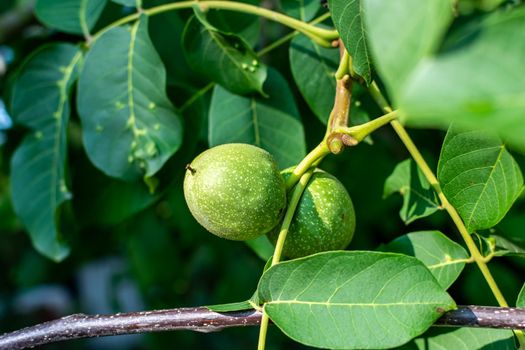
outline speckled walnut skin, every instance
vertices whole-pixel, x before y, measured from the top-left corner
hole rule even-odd
[[[265,234],[276,226],[279,222],[286,209],[286,194],[284,181],[280,174],[275,161],[271,155],[263,149],[247,144],[225,144],[207,150],[194,159],[187,169],[184,182],[184,192],[186,201],[191,212],[198,222],[212,233],[220,237],[232,240],[249,240]]]
[[[349,195],[344,186],[332,175],[319,169],[316,169],[300,200],[286,238],[283,253],[288,258],[297,258],[325,251],[339,250],[347,247],[353,237],[355,229],[355,214],[353,204]],[[275,244],[279,233],[278,227],[268,235],[270,240]],[[293,168],[283,170],[283,177],[287,179]]]

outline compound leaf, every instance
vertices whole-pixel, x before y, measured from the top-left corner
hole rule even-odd
[[[67,127],[70,115],[70,104],[69,100],[71,88],[78,75],[78,68],[82,59],[82,53],[77,47],[69,44],[54,44],[37,50],[25,64],[13,88],[11,104],[13,117],[19,123],[31,128],[31,133],[27,135],[15,152],[11,164],[11,188],[14,210],[27,228],[34,246],[42,254],[56,261],[61,261],[68,255],[70,250],[59,227],[59,222],[61,205],[72,197],[66,182]]]
[[[288,336],[306,345],[324,348],[339,349],[388,348],[401,345],[423,332],[435,322],[442,313],[455,307],[455,303],[437,282],[428,269],[418,260],[412,257],[390,253],[347,251],[321,253],[299,259],[281,263],[272,267],[265,272],[258,286],[259,300],[264,303],[264,310],[275,324]]]
[[[463,132],[451,127],[445,138],[441,152],[438,168],[438,178],[441,188],[452,205],[456,208],[470,232],[493,227],[503,218],[523,189],[523,178],[518,165],[499,138],[488,132],[482,131],[471,131]]]
[[[180,147],[182,139],[182,123],[165,93],[166,72],[160,58],[154,48],[148,35],[147,24],[147,17],[143,16],[130,27],[116,27],[103,34],[94,44],[86,56],[84,68],[80,76],[77,100],[79,112],[83,126],[83,140],[88,155],[93,164],[109,176],[129,180],[133,180],[143,176],[149,177],[155,174],[175,151]]]

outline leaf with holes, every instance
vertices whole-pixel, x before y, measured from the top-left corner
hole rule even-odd
[[[459,276],[470,256],[463,247],[451,240],[442,233],[438,231],[420,231],[407,234],[397,238],[388,244],[382,247],[382,251],[394,252],[413,256],[424,263],[444,289],[448,289],[450,286]]]
[[[103,34],[95,43],[86,56],[84,68],[80,76],[77,100],[79,112],[83,126],[83,140],[88,155],[93,164],[109,176],[128,180],[153,176],[180,146],[182,139],[182,127],[180,118],[165,93],[166,73],[164,67],[148,36],[147,17],[142,17],[130,27],[116,27]]]
[[[394,193],[399,192],[403,197],[403,204],[400,213],[400,217],[407,225],[418,219],[431,215],[441,208],[439,202],[437,195],[428,181],[416,165],[410,158],[397,165],[392,174],[386,179],[384,187],[383,197],[386,198]]]
[[[205,20],[204,16],[197,11],[197,15],[190,18],[187,23],[182,38],[185,55],[192,69],[234,93],[245,94],[256,92],[263,93],[262,89],[267,73],[267,68],[260,61],[257,55],[243,39],[233,34],[221,32]]]
[[[321,1],[317,0],[280,0],[281,8],[283,12],[292,17],[299,19],[303,21],[308,21],[312,20],[319,11],[321,7]]]
[[[82,34],[87,35],[94,26],[106,4],[107,0],[37,0],[35,7],[35,13],[37,18],[48,27],[57,29],[68,33],[77,34]]]
[[[371,60],[367,43],[363,17],[364,5],[361,0],[329,0],[329,7],[331,11],[334,24],[340,34],[346,49],[352,57],[352,63],[354,71],[364,79],[369,84],[371,80]]]
[[[361,3],[362,9],[361,11],[365,25],[368,45],[372,54],[376,67],[389,91],[396,101],[398,95],[400,95],[409,76],[423,59],[432,54],[437,50],[447,29],[453,17],[451,0],[398,0],[394,1],[388,0],[368,0]],[[339,0],[346,4],[346,0]],[[354,14],[346,16],[354,17]]]
[[[525,114],[525,79],[517,79],[525,70],[525,31],[522,26],[525,21],[525,8],[521,7],[508,11],[498,11],[486,18],[475,26],[467,26],[458,35],[462,40],[452,50],[427,61],[418,68],[412,77],[400,101],[400,107],[407,118],[407,122],[419,126],[447,128],[450,122],[472,128],[486,128],[499,133],[510,144],[525,151],[525,124],[522,119]]]
[[[272,267],[264,273],[258,287],[259,298],[264,304],[264,310],[275,324],[286,334],[297,341],[310,346],[335,349],[389,348],[401,345],[428,329],[444,312],[455,308],[455,303],[437,282],[428,269],[418,260],[412,257],[389,253],[349,251],[322,253],[299,259],[281,263]]]
[[[306,153],[306,147],[303,127],[299,115],[292,93],[285,79],[276,70],[270,70],[265,88],[270,97],[236,95],[217,85],[213,92],[209,116],[209,141],[210,147],[227,143],[249,143],[263,148],[272,154],[277,161],[280,168],[285,168],[298,163]]]
[[[77,47],[69,44],[57,44],[44,47],[35,52],[24,65],[13,87],[12,96],[12,114],[16,122],[24,125],[31,129],[31,133],[25,137],[22,143],[14,153],[11,164],[11,189],[14,209],[28,230],[35,248],[44,255],[56,261],[61,261],[68,255],[70,250],[66,242],[65,233],[60,231],[60,213],[62,204],[72,198],[67,185],[66,177],[67,130],[70,114],[70,104],[69,99],[72,86],[78,76],[78,68],[82,59],[82,53]]]
[[[433,327],[421,337],[417,338],[408,346],[402,348],[399,350],[441,350],[445,349],[464,350],[516,350],[516,346],[512,330],[498,329],[460,328],[453,328]]]
[[[291,70],[295,81],[301,93],[311,109],[320,120],[326,125],[334,102],[336,84],[334,76],[338,66],[339,56],[338,50],[323,48],[313,42],[304,35],[299,35],[292,40],[289,51]]]
[[[446,135],[441,152],[438,168],[438,178],[441,188],[452,205],[456,208],[466,225],[469,232],[493,227],[503,218],[523,189],[524,184],[522,175],[518,165],[499,138],[488,132],[482,131],[473,131],[461,132],[451,127]]]

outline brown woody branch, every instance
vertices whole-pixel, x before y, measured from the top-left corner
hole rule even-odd
[[[85,338],[139,333],[181,330],[188,330],[202,332],[212,332],[232,327],[239,327],[260,325],[261,313],[255,310],[221,313],[214,312],[204,307],[198,307],[128,313],[122,313],[110,315],[91,315],[77,314],[44,323],[9,333],[0,336],[0,350],[12,350],[23,349],[66,340]],[[525,329],[525,309],[472,306],[459,306],[457,310],[447,312],[436,322],[437,326],[496,328],[513,329]]]

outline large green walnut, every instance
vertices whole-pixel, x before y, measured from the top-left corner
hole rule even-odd
[[[247,144],[225,144],[207,150],[196,157],[188,167],[184,181],[184,192],[186,201],[191,212],[198,222],[213,234],[230,240],[249,240],[267,233],[278,224],[286,208],[286,193],[284,181],[280,174],[275,161],[271,155],[263,149]]]
[[[344,186],[333,175],[316,168],[299,202],[287,235],[282,254],[289,258],[297,258],[325,251],[338,250],[346,248],[352,239],[355,231],[355,214],[352,201]],[[279,226],[268,235],[269,239],[275,244],[279,233]],[[282,177],[287,178],[293,169],[285,169]]]

